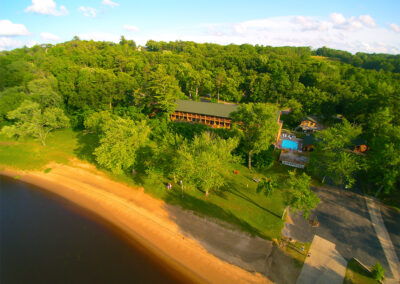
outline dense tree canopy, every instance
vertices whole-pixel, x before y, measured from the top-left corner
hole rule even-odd
[[[336,184],[343,184],[350,188],[354,184],[356,171],[360,169],[360,157],[350,152],[351,148],[354,144],[353,142],[361,133],[361,128],[350,124],[345,118],[342,122],[320,132],[316,135],[318,142],[318,146],[312,156],[311,168],[316,173],[323,176],[329,176]]]
[[[145,47],[137,47],[135,42],[121,37],[120,43],[84,41],[75,36],[73,40],[55,45],[43,45],[0,52],[0,124],[18,123],[18,119],[6,115],[21,106],[26,99],[37,104],[43,115],[47,109],[64,111],[74,128],[84,128],[84,120],[93,113],[107,111],[112,115],[135,121],[147,119],[151,114],[155,119],[174,110],[174,99],[188,97],[199,101],[200,97],[239,103],[266,103],[293,108],[288,120],[295,126],[304,115],[319,115],[328,120],[334,115],[340,114],[353,124],[358,125],[371,150],[361,165],[351,153],[342,150],[334,159],[327,156],[328,163],[323,169],[347,183],[351,183],[357,172],[363,171],[371,185],[388,193],[400,190],[400,176],[398,156],[400,114],[400,55],[358,53],[354,55],[325,47],[313,51],[308,47],[275,47],[244,44],[223,46],[215,44],[177,41],[173,42],[148,41]],[[248,136],[242,135],[240,146],[251,155],[262,149],[262,144],[247,140]],[[243,134],[248,121],[255,117],[251,113],[259,110],[253,109],[246,115],[240,128]],[[268,147],[272,136],[256,132],[256,136],[268,138],[265,143]],[[253,126],[268,121],[263,119],[248,122]],[[129,168],[130,162],[117,168]],[[93,124],[93,131],[100,130]],[[324,138],[335,143],[335,139]]]

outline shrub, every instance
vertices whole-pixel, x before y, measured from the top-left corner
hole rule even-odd
[[[253,158],[253,162],[254,166],[258,169],[267,169],[274,165],[274,151],[273,147],[271,147],[267,150],[262,151],[259,153],[254,155]]]
[[[373,267],[373,269],[372,274],[374,279],[378,281],[382,281],[383,280],[385,276],[384,275],[385,271],[379,262],[377,262]]]

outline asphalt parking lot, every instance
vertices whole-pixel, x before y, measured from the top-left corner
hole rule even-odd
[[[291,212],[291,219],[293,224],[287,222],[282,232],[284,236],[291,237],[302,242],[312,242],[314,234],[333,243],[337,251],[348,261],[352,258],[355,257],[370,267],[379,261],[386,271],[386,277],[393,277],[383,250],[370,219],[370,217],[364,196],[355,192],[329,187],[322,188],[312,188],[313,191],[317,193],[320,198],[321,202],[317,207],[310,215],[309,219],[317,218],[319,222],[319,227],[313,229],[309,224],[309,222],[304,220],[300,213]],[[383,218],[397,254],[400,258],[400,213],[389,208],[385,207],[381,209]]]
[[[348,261],[353,257],[357,258],[367,265],[372,267],[378,260],[386,271],[386,277],[392,277],[384,252],[371,222],[365,199],[362,195],[351,191],[327,187],[323,188],[311,188],[317,193],[321,200],[315,212],[320,224],[316,231],[317,235],[326,239],[336,244],[336,248],[343,257]],[[396,230],[395,225],[393,225],[393,230]],[[397,233],[396,237],[400,237]]]

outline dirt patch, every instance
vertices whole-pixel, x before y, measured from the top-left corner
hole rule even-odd
[[[2,141],[0,142],[0,146],[6,146],[15,145],[18,143],[14,142],[10,142]]]

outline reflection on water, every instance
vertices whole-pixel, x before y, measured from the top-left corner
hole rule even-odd
[[[185,282],[181,276],[156,262],[142,251],[117,234],[107,226],[85,211],[60,198],[43,192],[31,185],[20,182],[10,178],[0,176],[0,283],[4,284],[13,283],[170,283]]]

